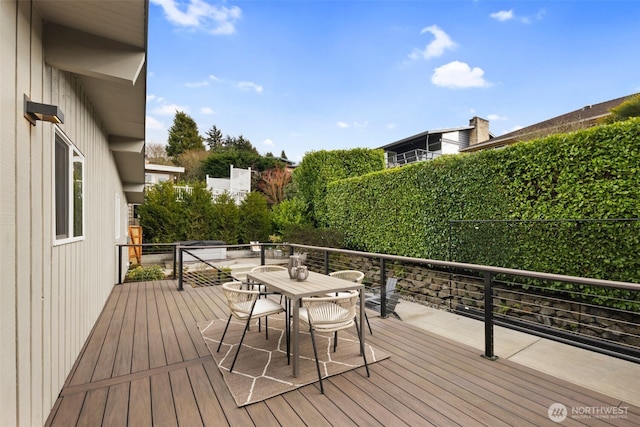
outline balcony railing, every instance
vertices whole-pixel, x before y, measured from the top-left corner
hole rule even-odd
[[[286,263],[287,255],[298,252],[307,254],[306,264],[311,271],[327,274],[335,270],[354,269],[365,272],[364,283],[369,293],[378,293],[384,296],[386,279],[393,276],[398,279],[397,289],[404,299],[475,318],[485,323],[485,357],[495,359],[493,326],[498,325],[631,361],[640,363],[640,284],[629,283],[462,263],[293,244],[278,245],[260,244],[260,253],[251,252],[249,245],[225,245],[230,258],[241,259],[243,264],[262,265],[268,262]],[[179,289],[185,286],[213,286],[238,278],[234,272],[217,262],[196,259],[188,263],[181,262],[186,252],[193,258],[195,248],[173,245],[166,257],[174,265],[173,272],[177,276]],[[606,305],[594,303],[593,295],[576,289],[591,287],[619,290],[622,297],[608,297]],[[555,289],[551,291],[547,285],[552,282],[573,285],[565,291]],[[380,316],[384,318],[391,314],[381,297]],[[280,257],[269,259],[268,254],[280,253]]]
[[[404,165],[416,162],[431,160],[439,156],[439,153],[434,152],[421,149],[415,149],[403,153],[399,153],[387,152],[387,168]]]

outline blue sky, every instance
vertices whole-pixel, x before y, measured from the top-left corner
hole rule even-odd
[[[640,1],[461,1],[378,0],[374,1],[276,1],[150,0],[147,93],[147,143],[165,143],[177,109],[194,118],[202,135],[214,125],[226,135],[246,137],[261,153],[285,154],[298,163],[306,152],[360,147],[375,148],[424,131],[467,125],[474,115],[490,120],[490,131],[497,136],[579,108],[640,91]]]

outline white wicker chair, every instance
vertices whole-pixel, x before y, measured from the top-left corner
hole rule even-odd
[[[262,265],[254,267],[251,270],[252,273],[259,272],[266,272],[282,270],[287,270],[287,268],[279,265]]]
[[[268,272],[283,270],[287,270],[287,268],[279,265],[262,265],[254,267],[250,270],[251,273]],[[251,284],[252,288],[256,288],[261,292],[270,293],[267,288],[263,285],[257,284]],[[282,301],[282,297],[281,299],[280,301]]]
[[[365,274],[363,272],[355,270],[341,270],[329,273],[330,276],[339,278],[357,283],[361,283],[364,278]]]
[[[323,297],[311,297],[302,299],[302,307],[299,313],[300,322],[308,326],[311,335],[320,386],[321,393],[324,394],[324,392],[314,332],[322,332],[326,333],[334,332],[334,352],[336,351],[338,335],[338,331],[346,329],[355,325],[357,334],[360,341],[360,347],[368,378],[370,375],[367,360],[356,318],[356,313],[355,304],[359,297],[358,291],[350,291],[337,296]]]
[[[243,289],[244,286],[242,282],[229,282],[222,285],[223,291],[227,300],[227,304],[230,311],[230,315],[220,341],[217,352],[219,352],[228,328],[232,317],[242,320],[246,320],[245,327],[236,353],[233,360],[230,370],[232,372],[251,320],[265,318],[266,339],[268,339],[268,329],[267,316],[277,314],[284,312],[284,308],[276,302],[268,298],[259,299],[260,291]]]
[[[366,275],[362,272],[357,270],[340,270],[333,272],[329,273],[330,276],[339,278],[357,283],[361,283]],[[365,319],[371,335],[372,333],[372,329],[367,315],[365,311]],[[336,295],[343,295],[346,293],[339,293]]]

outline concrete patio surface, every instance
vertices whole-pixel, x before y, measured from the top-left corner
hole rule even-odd
[[[495,325],[494,332],[494,352],[497,356],[605,394],[625,402],[640,406],[640,364],[635,363],[520,332]],[[402,321],[475,348],[479,350],[479,358],[484,352],[484,323],[455,313],[437,309],[407,301],[401,300],[394,311],[401,317]]]

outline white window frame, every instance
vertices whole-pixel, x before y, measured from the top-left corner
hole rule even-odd
[[[85,159],[83,154],[71,141],[57,125],[54,134],[52,191],[53,216],[52,227],[54,245],[60,245],[85,240],[86,186]],[[59,184],[57,158],[58,143],[64,143],[67,149],[66,156],[66,162],[63,166],[66,170],[66,183]],[[77,184],[74,177],[74,170],[77,164],[80,164],[81,168],[79,187],[80,197],[82,204],[80,208],[80,230],[75,230],[76,210],[74,204],[76,192]],[[58,217],[61,213],[67,216],[66,221],[66,230],[58,230]],[[66,194],[57,192],[60,184],[66,186]],[[58,205],[58,201],[63,198],[64,208]]]

